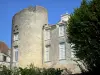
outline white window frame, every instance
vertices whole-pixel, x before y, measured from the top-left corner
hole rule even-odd
[[[63,25],[59,25],[59,36],[64,36],[65,34],[65,26]]]
[[[18,41],[18,37],[19,37],[17,32],[16,34],[15,32],[14,37],[14,41]]]
[[[15,61],[18,61],[18,51],[15,51]]]
[[[71,58],[74,58],[74,54],[72,48],[71,51]]]
[[[16,63],[18,60],[18,46],[15,46],[14,49],[14,57]]]
[[[71,58],[75,58],[75,56],[72,48],[74,45],[75,44],[71,44]]]
[[[50,53],[49,55],[50,51],[50,46],[46,46],[45,48],[44,55],[44,62],[46,62],[50,61],[50,55],[49,57]]]
[[[66,59],[66,48],[65,43],[59,43],[59,60]]]

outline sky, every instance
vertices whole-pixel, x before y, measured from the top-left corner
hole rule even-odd
[[[45,7],[48,11],[48,20],[49,24],[54,24],[58,22],[59,21],[62,14],[69,13],[69,14],[73,13],[74,9],[80,6],[82,0],[0,0],[0,41],[1,41],[5,42],[8,46],[10,49],[11,45],[11,34],[12,22],[12,18],[14,15],[15,14],[21,10],[30,6],[40,5],[41,6]]]

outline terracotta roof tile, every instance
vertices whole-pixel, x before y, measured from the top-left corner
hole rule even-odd
[[[0,52],[3,53],[7,53],[9,49],[8,47],[4,42],[0,41]]]

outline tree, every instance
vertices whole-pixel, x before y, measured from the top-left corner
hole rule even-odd
[[[71,14],[68,24],[67,28],[69,43],[74,44],[74,46],[72,47],[74,51],[76,57],[80,59],[79,60],[84,62],[87,66],[87,69],[90,71],[98,71],[96,70],[100,69],[100,0],[93,0],[89,1],[83,0],[79,8],[76,8],[72,14]]]

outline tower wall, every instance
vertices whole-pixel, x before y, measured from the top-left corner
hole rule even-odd
[[[26,67],[28,65],[33,64],[38,67],[41,67],[42,65],[42,27],[43,25],[48,23],[48,21],[47,10],[44,8],[40,6],[35,6],[37,7],[30,7],[25,9],[14,15],[13,20],[13,26],[12,33],[13,31],[12,40],[13,40],[12,43],[13,54],[13,58],[14,65],[17,65],[22,67]],[[15,46],[18,45],[18,59],[17,63],[15,60],[14,62],[15,58],[14,51],[14,46]],[[14,41],[14,33],[17,33],[18,31],[18,41]],[[16,24],[18,27],[18,29],[16,29]]]

